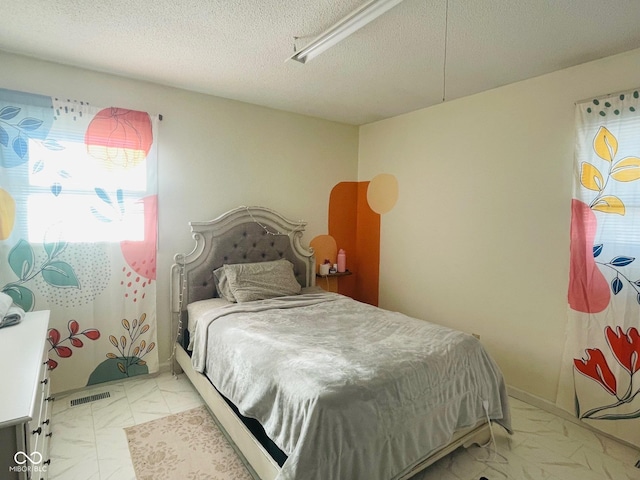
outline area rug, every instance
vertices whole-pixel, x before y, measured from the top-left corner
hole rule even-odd
[[[253,480],[251,475],[213,420],[206,407],[202,406],[190,410],[158,419],[131,427],[125,428],[130,452],[137,480]]]

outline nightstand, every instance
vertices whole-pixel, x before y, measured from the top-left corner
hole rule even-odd
[[[326,275],[316,274],[316,285],[319,286],[325,290],[334,293],[338,291],[338,278],[345,276],[352,275],[352,271],[347,270],[344,272],[331,273]]]

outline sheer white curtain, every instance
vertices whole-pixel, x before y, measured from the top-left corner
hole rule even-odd
[[[54,391],[63,391],[101,382],[157,371],[155,279],[156,275],[157,209],[156,141],[157,119],[144,112],[117,108],[98,108],[84,102],[0,89],[0,289],[26,310],[50,310],[49,363]]]
[[[638,89],[581,103],[576,106],[576,120],[575,175],[571,227],[571,255],[569,289],[569,314],[565,347],[557,403],[590,425],[640,447],[640,233],[640,95]]]

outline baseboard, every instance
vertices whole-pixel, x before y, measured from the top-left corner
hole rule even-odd
[[[51,392],[54,397],[58,396],[60,397],[67,396],[90,389],[103,387],[108,388],[109,386],[140,377],[139,379],[146,377],[154,377],[163,373],[167,373],[171,372],[171,366],[170,362],[164,362],[159,365],[159,370],[156,372],[128,378],[122,378],[90,385],[87,385],[73,389]]]
[[[595,428],[580,420],[570,413],[549,401],[515,387],[508,385],[507,387],[508,395],[524,402],[528,404],[541,409],[559,417],[589,430],[600,435],[607,437],[617,442],[637,450],[638,447],[628,442]]]
[[[159,372],[157,373],[164,373],[171,372],[171,363],[168,359],[166,362],[163,362],[159,364]]]
[[[546,411],[564,419],[582,426],[588,426],[583,422],[582,422],[570,413],[554,404],[542,398],[515,387],[508,385],[507,387],[508,395],[536,407]]]

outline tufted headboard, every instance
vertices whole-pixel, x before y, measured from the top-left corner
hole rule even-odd
[[[245,263],[277,260],[283,258],[293,263],[295,277],[302,287],[315,285],[315,259],[311,248],[302,246],[301,239],[307,222],[292,222],[273,210],[263,207],[246,207],[242,206],[234,209],[208,222],[189,222],[196,245],[189,254],[175,254],[171,272],[171,305],[172,317],[180,318],[186,315],[186,308],[189,303],[218,296],[213,279],[213,271],[224,264]]]

